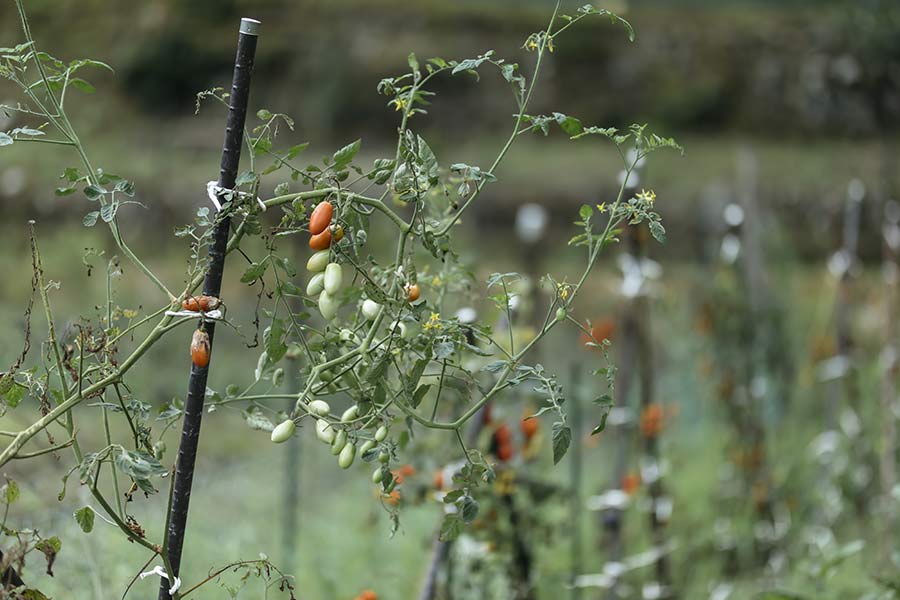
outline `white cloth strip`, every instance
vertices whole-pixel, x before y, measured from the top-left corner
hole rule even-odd
[[[244,192],[240,192],[236,190],[230,190],[219,186],[216,181],[208,181],[206,186],[209,199],[214,205],[217,211],[221,211],[221,205],[218,199],[218,194],[228,192],[235,193],[240,197],[246,197],[251,195]],[[264,212],[267,208],[264,202],[257,196],[256,201]]]
[[[141,580],[142,580],[149,576],[158,576],[167,580],[171,581],[168,575],[162,566],[158,565],[154,567],[154,569],[148,572],[142,572],[139,576]],[[174,581],[169,589],[169,595],[174,594],[181,586],[181,581],[179,577],[174,577]]]

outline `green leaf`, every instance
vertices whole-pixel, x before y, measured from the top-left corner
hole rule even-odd
[[[267,261],[265,259],[259,263],[252,263],[243,274],[240,280],[243,283],[252,283],[262,277],[266,270],[267,265]]]
[[[73,78],[69,80],[69,85],[73,86],[80,91],[84,93],[91,94],[95,92],[96,90],[94,86],[85,80],[80,78]]]
[[[334,171],[339,171],[345,168],[353,159],[359,151],[361,146],[361,140],[358,139],[337,151],[332,158]]]
[[[93,530],[95,517],[95,513],[91,507],[86,506],[79,509],[74,512],[74,517],[84,533],[89,533]]]
[[[84,216],[82,222],[84,226],[89,227],[93,227],[96,223],[100,214],[99,211],[91,211]]]
[[[114,220],[118,207],[118,203],[114,202],[110,202],[109,204],[103,206],[100,211],[100,216],[103,221],[108,223]]]
[[[501,370],[509,363],[504,360],[498,360],[483,366],[481,370],[493,373],[499,372]]]
[[[464,496],[460,502],[460,513],[464,522],[469,525],[477,516],[479,511],[478,502],[470,496]]]
[[[93,184],[90,184],[84,188],[84,193],[86,197],[90,200],[94,201],[100,198],[105,192],[102,188]]]
[[[582,132],[583,128],[580,120],[574,117],[569,116],[554,111],[553,116],[557,123],[564,132],[570,136],[576,135]]]
[[[572,432],[570,428],[561,422],[555,422],[552,427],[553,463],[557,465],[567,452],[571,442]]]
[[[274,425],[257,407],[253,407],[243,412],[243,415],[247,424],[251,429],[270,432],[274,429]]]
[[[133,197],[135,187],[133,182],[129,181],[123,179],[117,182],[114,188],[115,191],[122,193],[129,197]]]
[[[433,347],[434,355],[437,360],[441,360],[449,358],[454,354],[454,345],[448,341],[437,341]]]
[[[18,485],[14,480],[8,479],[6,484],[0,488],[0,498],[5,504],[9,505],[15,502],[20,497],[20,491]]]
[[[431,384],[427,384],[421,386],[417,388],[413,396],[412,404],[413,408],[417,408],[432,386]]]
[[[287,347],[283,340],[284,334],[283,322],[279,319],[275,319],[269,329],[266,338],[266,351],[269,361],[274,364],[278,362],[286,354]]]
[[[253,171],[249,170],[244,170],[238,177],[235,182],[235,187],[240,187],[240,186],[253,183],[257,177]]]
[[[659,221],[651,220],[649,223],[649,229],[651,234],[657,242],[661,243],[665,243],[666,239],[666,232],[664,227]]]
[[[604,430],[606,426],[608,417],[611,411],[613,404],[613,399],[607,393],[593,400],[593,403],[601,407],[600,423],[591,431],[591,435],[596,435]]]
[[[290,160],[294,158],[307,149],[309,142],[305,142],[291,147],[285,157],[285,160]],[[279,195],[277,191],[275,195]]]
[[[439,537],[440,541],[451,541],[456,539],[462,531],[462,522],[458,515],[454,514],[446,514],[441,526]]]
[[[153,456],[145,452],[139,451],[132,451],[119,447],[118,451],[115,457],[115,465],[122,472],[129,476],[146,492],[151,493],[155,491],[149,481],[149,477],[162,475],[168,472],[166,468]]]

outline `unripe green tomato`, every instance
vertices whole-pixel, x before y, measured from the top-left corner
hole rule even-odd
[[[316,273],[324,271],[329,261],[330,250],[327,249],[321,250],[313,254],[308,260],[306,267],[308,271]]]
[[[334,378],[334,374],[331,370],[327,369],[321,369],[318,373],[318,380],[323,383],[327,383],[331,382]]]
[[[324,291],[333,296],[340,291],[343,280],[341,264],[335,263],[331,263],[326,266],[324,274]]]
[[[388,494],[393,491],[395,487],[397,482],[395,478],[392,478],[390,482],[384,487],[384,493]]]
[[[348,469],[352,464],[356,455],[356,447],[351,443],[344,446],[339,455],[338,460],[339,466],[343,469]]]
[[[284,368],[277,368],[273,373],[272,379],[273,385],[277,386],[281,385],[284,379]]]
[[[325,277],[324,273],[316,273],[309,281],[306,290],[307,295],[312,297],[317,295],[324,290],[324,281]]]
[[[293,420],[288,419],[276,426],[271,433],[271,441],[275,443],[282,443],[291,438],[295,430],[295,424]]]
[[[312,400],[308,405],[308,412],[311,414],[322,417],[327,416],[330,412],[330,407],[328,403],[322,400]]]
[[[378,466],[372,475],[372,483],[377,484],[381,482],[383,478],[383,474],[382,467]],[[364,454],[361,451],[360,454]]]
[[[328,422],[323,419],[318,419],[315,427],[317,438],[324,443],[331,444],[335,439],[335,431]]]
[[[341,421],[346,423],[347,422],[352,421],[357,418],[359,414],[358,406],[354,405],[345,410],[341,417]]]
[[[378,442],[382,442],[387,437],[388,431],[387,427],[385,425],[381,425],[376,431],[374,435],[374,439]]]
[[[385,451],[381,451],[378,456],[378,460],[383,464],[387,464],[390,460],[390,455],[389,453]]]
[[[340,331],[340,337],[341,341],[350,343],[359,344],[360,342],[359,337],[350,329],[345,328]]]
[[[347,444],[348,436],[347,432],[343,430],[339,430],[336,435],[332,443],[331,447],[331,451],[332,455],[338,455],[344,448]]]
[[[398,333],[401,339],[408,339],[408,333],[406,324],[401,321],[394,321],[390,327],[390,331],[394,333]]]
[[[376,444],[374,440],[366,440],[360,445],[359,450],[359,455],[362,457],[373,448],[374,448]]]
[[[381,307],[381,305],[374,301],[370,299],[366,299],[362,305],[362,313],[365,318],[370,321],[375,319]]]
[[[319,296],[318,305],[320,312],[326,321],[331,321],[336,317],[339,306],[338,300],[324,290]]]
[[[565,308],[561,307],[557,309],[556,314],[556,319],[557,321],[561,321],[565,320],[567,316],[567,312]]]

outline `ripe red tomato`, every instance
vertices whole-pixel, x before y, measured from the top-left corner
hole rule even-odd
[[[190,347],[190,353],[193,364],[200,368],[204,368],[209,365],[211,348],[208,333],[201,329],[196,329],[193,335]]]
[[[326,230],[332,219],[334,208],[331,202],[327,201],[322,201],[316,206],[311,215],[309,229],[311,235],[317,235]]]
[[[496,429],[494,433],[494,437],[498,445],[508,444],[511,442],[512,436],[511,430],[507,424],[503,423]]]
[[[318,234],[311,236],[309,240],[309,247],[314,250],[324,250],[330,247],[332,240],[332,234],[331,230],[326,228],[325,230]]]
[[[211,296],[201,295],[203,296],[192,296],[187,298],[182,301],[182,308],[189,311],[196,312],[200,311],[207,312],[214,310],[221,305],[221,299]]]
[[[509,442],[505,443],[502,443],[498,445],[496,452],[497,459],[502,462],[506,462],[512,459],[514,453],[512,444]]]

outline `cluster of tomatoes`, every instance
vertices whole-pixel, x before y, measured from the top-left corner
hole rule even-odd
[[[493,431],[491,436],[490,449],[499,462],[506,462],[511,461],[515,454],[513,431],[507,423],[500,423]],[[520,422],[519,426],[524,442],[523,453],[528,453],[531,449],[540,430],[540,422],[534,418],[525,417]],[[486,411],[483,418],[486,425],[491,423],[490,411]]]
[[[330,249],[332,244],[340,241],[343,237],[343,228],[339,225],[332,225],[334,210],[333,204],[328,201],[322,201],[314,209],[310,218],[309,228],[311,236],[309,242],[310,247],[316,251],[308,260],[306,267],[313,274],[307,286],[307,295],[311,297],[318,297],[318,304],[319,310],[325,320],[330,321],[336,317],[339,306],[337,295],[343,284],[343,276],[341,264],[331,261]]]
[[[193,333],[190,349],[190,353],[193,364],[200,368],[204,368],[208,366],[210,359],[211,346],[209,336],[206,330],[202,326]],[[222,304],[220,299],[212,296],[203,295],[201,296],[192,296],[187,298],[182,301],[182,308],[188,311],[202,313],[209,312],[218,309]]]

